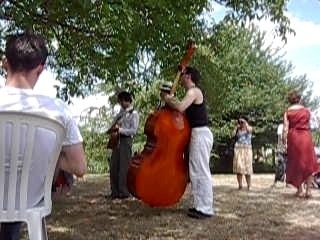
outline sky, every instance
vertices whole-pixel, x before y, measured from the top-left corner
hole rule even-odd
[[[273,47],[282,47],[282,53],[284,53],[284,59],[290,61],[294,67],[293,75],[301,75],[306,74],[308,79],[313,83],[313,88],[312,88],[314,96],[320,96],[320,0],[290,0],[287,6],[288,11],[286,13],[290,20],[290,26],[295,30],[296,34],[287,35],[287,44],[283,43],[280,38],[275,37],[273,31],[275,26],[270,21],[264,20],[256,22],[262,31],[266,31],[266,43],[267,45],[271,43]],[[224,8],[217,4],[213,4],[213,8],[215,9],[215,16],[219,19],[223,17],[225,12]]]
[[[313,82],[313,92],[315,96],[320,96],[320,13],[320,0],[290,0],[288,7],[288,14],[291,23],[291,27],[296,31],[296,35],[289,35],[287,44],[284,47],[285,55],[285,59],[290,60],[295,68],[294,73],[298,75],[306,74],[308,79]],[[279,45],[279,41],[275,41],[275,45]]]
[[[313,83],[313,94],[320,97],[320,0],[289,0],[287,15],[290,18],[291,26],[295,31],[297,35],[287,35],[287,44],[285,45],[281,42],[280,38],[275,37],[273,33],[274,26],[270,22],[266,21],[257,22],[260,29],[267,32],[267,44],[271,43],[275,47],[283,47],[284,58],[292,63],[294,67],[293,75],[301,75],[306,74],[308,79]],[[100,107],[104,105],[108,102],[106,96],[97,95],[99,96],[90,96],[85,99],[80,99],[74,98],[73,102],[70,106],[74,116],[78,116],[87,109],[92,106],[96,107]],[[56,93],[53,86],[59,82],[55,79],[55,75],[48,71],[43,72],[41,75],[39,80],[34,90],[54,97]],[[216,4],[213,4],[215,21],[219,21],[223,16],[225,12],[224,8]],[[4,85],[4,79],[0,79],[0,85]]]

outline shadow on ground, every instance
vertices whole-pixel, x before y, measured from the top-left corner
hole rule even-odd
[[[213,218],[206,220],[196,220],[186,217],[186,211],[192,204],[192,199],[189,187],[178,205],[163,209],[151,208],[137,200],[110,201],[104,198],[105,190],[107,186],[107,176],[89,176],[86,182],[78,182],[71,197],[55,200],[52,214],[47,220],[49,240],[90,240],[119,239],[203,239],[226,240],[256,240],[260,239],[271,240],[275,239],[288,240],[309,240],[320,239],[320,190],[315,190],[313,199],[299,199],[292,197],[295,190],[281,184],[271,189],[273,175],[254,175],[253,180],[253,187],[251,191],[243,190],[237,190],[235,176],[231,175],[214,175],[215,207],[216,214]]]

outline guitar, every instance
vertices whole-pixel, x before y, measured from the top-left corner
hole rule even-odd
[[[118,146],[119,142],[119,130],[120,122],[122,118],[122,116],[119,116],[119,117],[115,122],[109,129],[106,133],[110,135],[109,138],[107,145],[107,149],[114,149]]]
[[[132,113],[134,109],[129,110],[131,111],[123,111],[123,113],[118,116],[114,123],[109,129],[106,133],[110,135],[109,138],[107,145],[107,149],[115,149],[119,144],[119,128],[124,117],[127,113],[131,114]]]

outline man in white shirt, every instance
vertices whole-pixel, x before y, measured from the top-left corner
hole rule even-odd
[[[9,36],[6,43],[5,56],[3,60],[3,65],[6,71],[6,83],[4,88],[0,89],[0,111],[8,110],[13,111],[32,112],[47,116],[59,121],[65,126],[66,132],[66,136],[63,144],[61,157],[58,161],[59,168],[63,169],[80,177],[84,175],[86,171],[86,162],[85,155],[82,143],[83,140],[78,127],[67,106],[62,101],[46,96],[34,93],[33,89],[38,80],[39,76],[44,69],[45,62],[48,54],[48,50],[42,37],[38,35],[29,33],[20,34]],[[42,198],[33,198],[44,188],[43,173],[47,164],[44,160],[36,163],[30,174],[30,181],[28,205],[33,206],[41,204]],[[0,240],[18,240],[21,223],[1,223]]]

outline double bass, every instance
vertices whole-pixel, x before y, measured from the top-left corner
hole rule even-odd
[[[188,172],[188,162],[185,158],[185,151],[190,140],[191,130],[189,123],[184,114],[165,105],[147,117],[144,129],[147,139],[143,149],[141,153],[133,157],[129,166],[127,178],[127,183],[130,193],[150,206],[155,207],[166,207],[176,204],[180,199],[184,193],[189,179]],[[170,91],[172,95],[175,91],[177,86],[183,69],[188,65],[195,50],[195,43],[189,43],[185,54],[181,62],[174,82]]]

